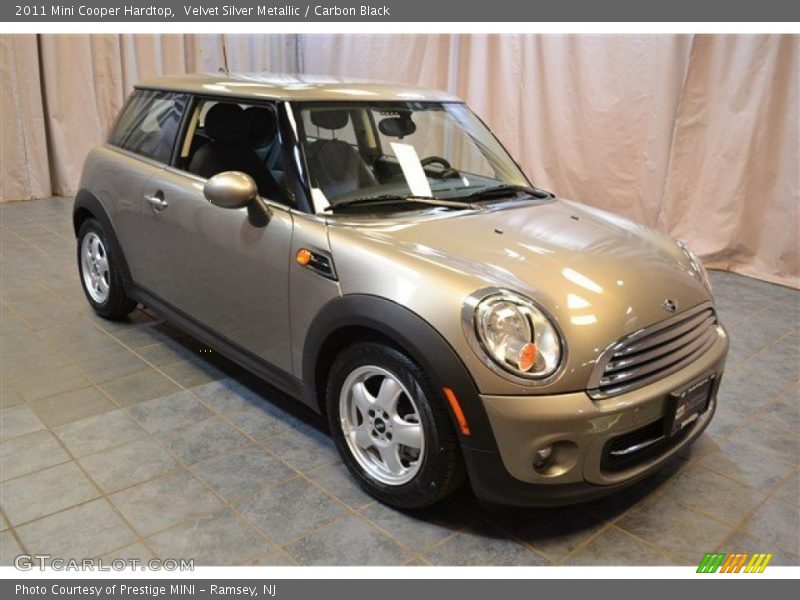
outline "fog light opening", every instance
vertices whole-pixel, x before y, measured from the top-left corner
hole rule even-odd
[[[554,448],[553,444],[551,444],[541,448],[534,453],[533,468],[540,472],[545,471],[552,464],[554,456]]]

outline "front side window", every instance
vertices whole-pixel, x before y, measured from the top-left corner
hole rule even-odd
[[[278,125],[277,107],[272,103],[251,104],[234,100],[200,99],[195,105],[191,115],[187,121],[186,133],[177,157],[177,167],[205,179],[226,171],[237,171],[245,173],[253,178],[262,197],[280,203],[286,203],[285,180],[281,143]]]
[[[376,200],[375,206],[389,198],[416,198],[457,202],[472,198],[482,190],[526,188],[531,184],[494,136],[466,106],[460,103],[406,102],[349,102],[345,103],[297,103],[294,110],[300,114],[301,138],[317,211],[334,209],[348,205],[366,206],[372,198]]]
[[[165,163],[169,163],[182,116],[189,97],[184,94],[146,90],[135,90],[129,99],[119,118],[109,139],[110,144],[151,159]]]

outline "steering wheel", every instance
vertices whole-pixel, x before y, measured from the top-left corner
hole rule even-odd
[[[450,163],[443,157],[433,155],[425,158],[420,161],[420,164],[425,167],[431,164],[439,164],[443,167],[442,171],[436,174],[440,179],[448,179],[459,178],[460,174],[456,169],[452,168]]]
[[[432,155],[425,158],[420,161],[420,164],[425,167],[431,164],[439,164],[446,170],[451,168],[451,164],[444,158],[436,155]]]

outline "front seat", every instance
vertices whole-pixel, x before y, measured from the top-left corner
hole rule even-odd
[[[207,179],[223,171],[240,171],[249,175],[255,180],[259,193],[263,197],[275,200],[282,199],[281,189],[251,147],[251,140],[243,110],[239,105],[226,103],[216,103],[206,114],[204,128],[205,133],[211,140],[198,149],[194,155],[189,166],[189,171]]]
[[[307,157],[310,172],[315,175],[318,186],[329,199],[378,184],[374,175],[355,148],[346,142],[336,139],[325,140],[320,139],[308,144]],[[310,112],[310,120],[317,127],[335,132],[347,126],[350,117],[347,110],[329,110],[321,109]]]
[[[258,106],[251,106],[244,110],[244,114],[247,125],[250,142],[250,146],[265,166],[279,186],[283,187],[284,177],[281,158],[281,145],[277,130],[277,118],[274,109]]]

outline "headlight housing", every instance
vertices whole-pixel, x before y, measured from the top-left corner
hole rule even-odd
[[[506,372],[521,378],[532,380],[549,378],[557,371],[561,363],[563,351],[561,337],[553,322],[533,301],[519,294],[506,290],[499,290],[482,297],[475,306],[471,324],[482,352],[496,365]]]
[[[690,262],[693,275],[704,284],[710,294],[713,296],[713,291],[708,273],[702,262],[699,258],[684,242],[677,240],[677,244],[688,258]]]

